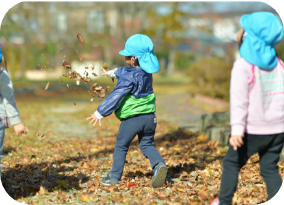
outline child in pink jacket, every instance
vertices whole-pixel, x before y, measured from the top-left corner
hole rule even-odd
[[[219,204],[224,205],[232,204],[232,199],[238,183],[238,175],[241,168],[245,165],[247,161],[253,154],[258,153],[260,158],[260,173],[263,177],[267,187],[268,196],[268,200],[275,196],[282,184],[282,180],[278,170],[278,161],[283,147],[284,139],[284,66],[282,61],[278,57],[275,50],[275,45],[279,43],[283,37],[283,27],[280,21],[274,14],[267,12],[257,12],[252,14],[242,16],[241,21],[242,28],[238,34],[237,40],[240,44],[240,54],[243,57],[235,62],[231,74],[230,97],[230,112],[231,136],[229,140],[230,144],[229,150],[223,160],[223,171],[221,181],[221,188],[219,198],[214,200],[211,205],[215,205]]]

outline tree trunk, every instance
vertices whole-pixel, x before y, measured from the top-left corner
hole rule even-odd
[[[175,49],[171,49],[169,55],[169,62],[167,68],[167,75],[169,76],[173,75],[175,67],[175,59],[176,51]]]

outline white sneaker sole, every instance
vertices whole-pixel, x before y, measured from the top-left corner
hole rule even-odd
[[[108,183],[99,182],[102,184],[106,186],[111,186],[111,184],[106,184]]]
[[[162,187],[164,185],[166,176],[167,174],[167,167],[165,166],[161,166],[159,169],[157,174],[155,178],[152,182],[152,186],[155,188]]]

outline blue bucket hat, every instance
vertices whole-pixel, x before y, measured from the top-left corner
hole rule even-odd
[[[275,47],[281,41],[283,37],[283,26],[279,19],[273,14],[269,12],[255,12],[255,13],[243,15],[241,18],[240,22],[242,26],[246,33],[247,33],[243,42],[240,49],[240,53],[243,58],[248,62],[261,68],[265,70],[270,70],[274,68],[277,64],[277,59]]]
[[[145,72],[150,73],[155,73],[159,71],[160,69],[159,61],[158,60],[154,53],[154,46],[152,41],[148,36],[141,34],[136,34],[130,37],[129,37],[125,44],[125,49],[118,53],[124,56],[136,56],[138,59],[140,66]]]

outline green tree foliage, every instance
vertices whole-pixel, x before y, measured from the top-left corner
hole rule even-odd
[[[230,75],[232,67],[232,63],[225,62],[223,59],[216,57],[203,57],[198,60],[192,63],[188,70],[188,74],[191,80],[190,87],[190,93],[193,94],[199,93],[213,97],[220,98],[228,101],[229,99]]]
[[[175,56],[175,60],[176,70],[184,71],[188,69],[188,68],[193,62],[195,58],[194,54],[190,53],[177,52]]]

